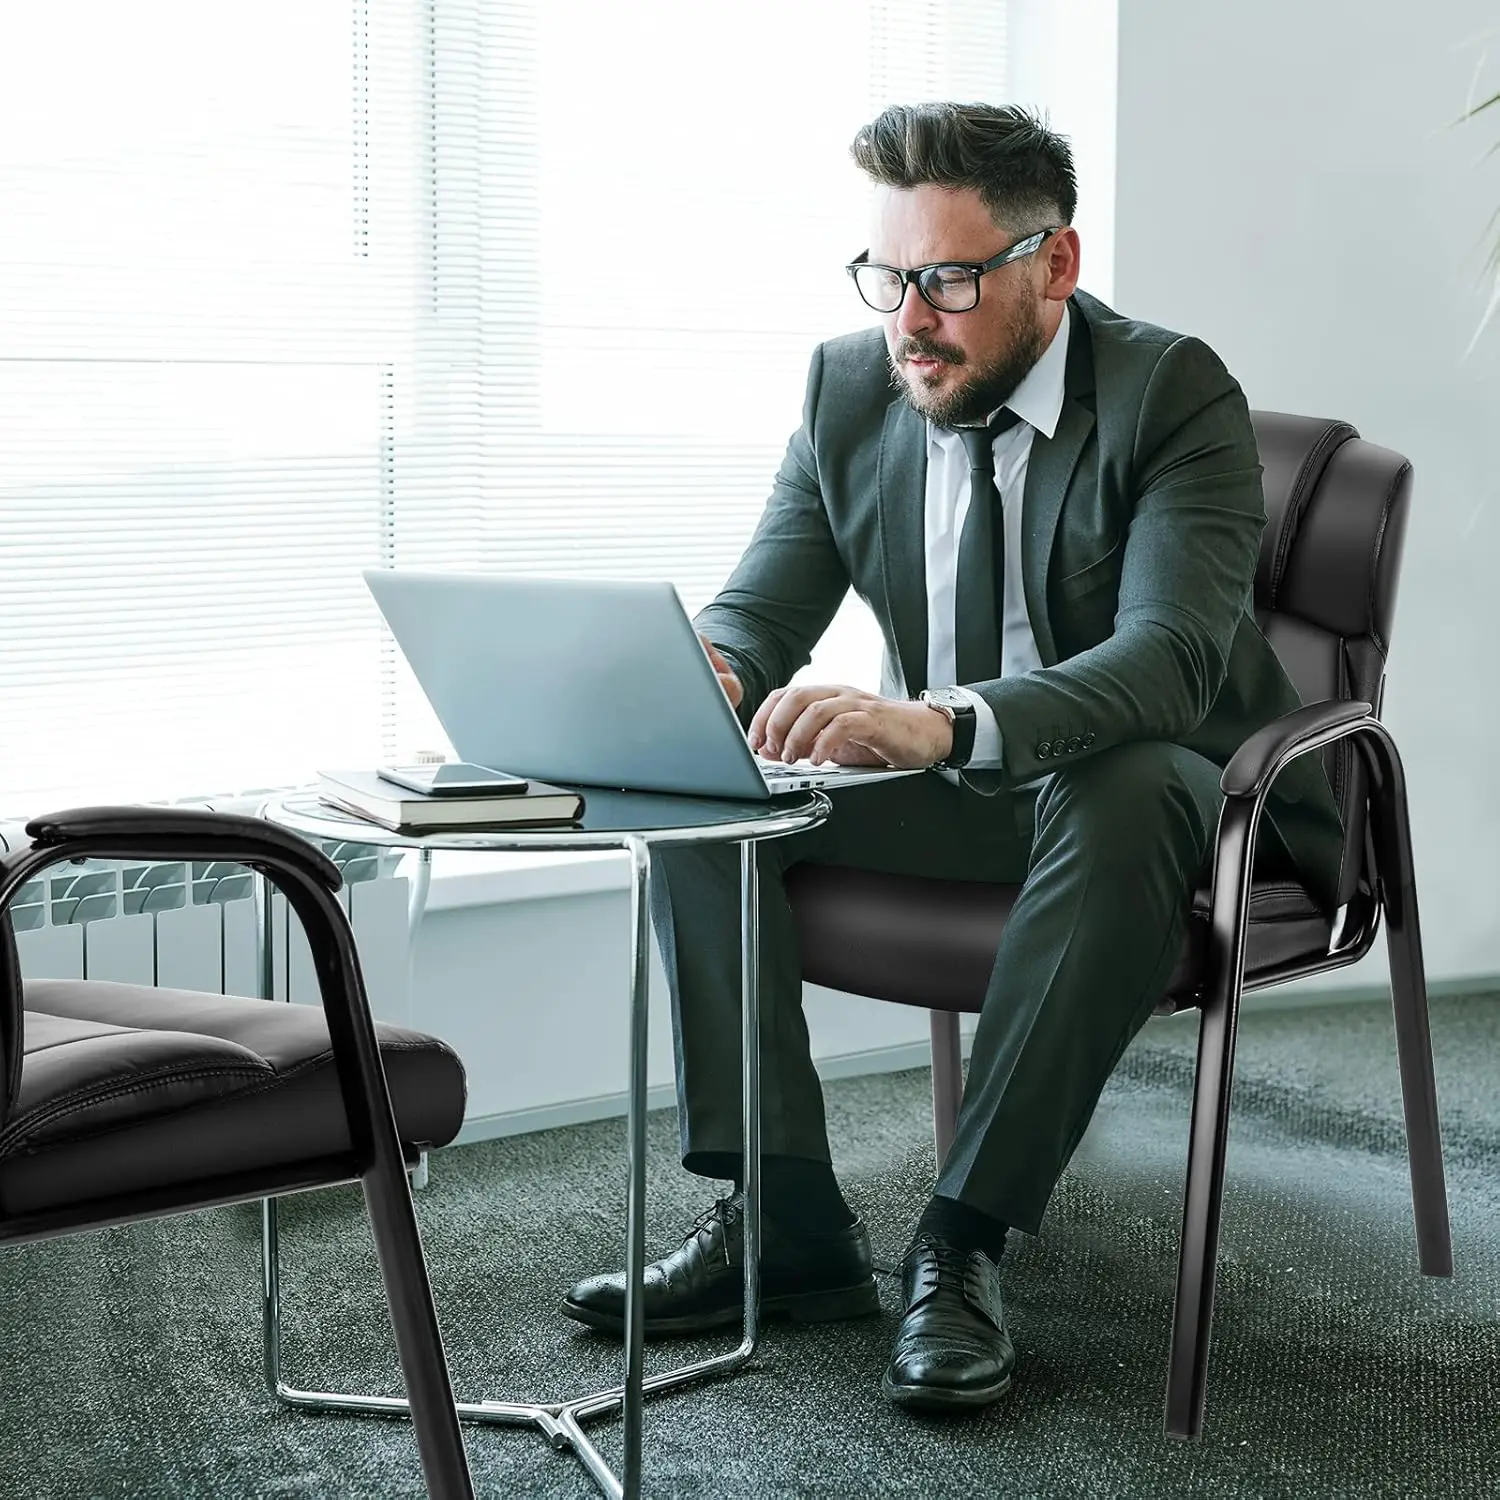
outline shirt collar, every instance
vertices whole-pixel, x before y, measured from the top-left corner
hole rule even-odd
[[[1054,336],[1036,363],[1017,386],[1006,406],[1048,439],[1052,437],[1059,422],[1066,389],[1065,383],[1071,314],[1071,309],[1065,301],[1062,316]],[[930,443],[951,434],[950,429],[936,427],[929,419],[927,424]]]

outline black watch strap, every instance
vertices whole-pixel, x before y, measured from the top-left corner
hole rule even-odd
[[[952,728],[953,735],[952,746],[948,755],[936,764],[947,769],[958,769],[967,765],[973,754],[976,729],[976,716],[972,703],[952,704],[953,713]]]

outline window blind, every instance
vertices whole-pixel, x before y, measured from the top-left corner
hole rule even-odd
[[[1004,0],[764,0],[753,7],[666,0],[272,0],[234,9],[180,0],[55,0],[45,8],[0,0],[0,814],[19,816],[94,798],[175,798],[305,782],[320,765],[366,763],[445,743],[369,603],[359,572],[368,565],[457,566],[525,573],[672,578],[690,611],[712,597],[751,533],[799,410],[808,356],[818,340],[869,322],[841,267],[865,242],[869,190],[846,154],[855,128],[893,100],[1005,98]],[[873,686],[879,647],[853,605],[838,620],[819,663]]]

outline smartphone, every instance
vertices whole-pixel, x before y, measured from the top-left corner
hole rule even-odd
[[[517,794],[526,792],[529,784],[526,779],[470,763],[429,763],[406,766],[378,768],[377,774],[380,778],[415,792],[436,797]]]

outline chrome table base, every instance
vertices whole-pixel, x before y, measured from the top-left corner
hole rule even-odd
[[[560,1402],[533,1403],[486,1400],[455,1402],[460,1419],[495,1425],[531,1425],[538,1428],[557,1451],[571,1449],[588,1470],[602,1492],[614,1500],[640,1495],[640,1408],[644,1397],[701,1379],[740,1370],[753,1356],[757,1347],[756,1315],[749,1291],[752,1262],[747,1255],[747,1294],[744,1338],[738,1347],[729,1353],[641,1379],[637,1387],[616,1386]],[[263,1200],[265,1371],[268,1388],[286,1404],[306,1410],[409,1417],[407,1399],[300,1389],[285,1382],[281,1367],[278,1237],[276,1200]],[[618,1476],[582,1428],[582,1422],[614,1412],[623,1403],[626,1407],[627,1441],[632,1425],[637,1435],[633,1470],[628,1445],[624,1479]]]

